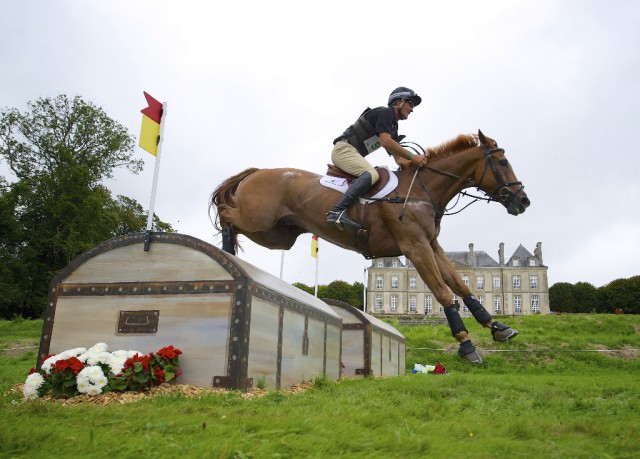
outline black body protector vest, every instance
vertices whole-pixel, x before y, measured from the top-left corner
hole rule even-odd
[[[353,125],[349,126],[339,138],[335,139],[334,144],[338,141],[342,140],[346,141],[357,149],[360,154],[364,157],[381,147],[380,139],[373,124],[365,118],[365,115],[372,110],[368,107],[360,116]],[[401,140],[397,133],[397,124],[392,128],[390,133],[393,139],[399,142]]]

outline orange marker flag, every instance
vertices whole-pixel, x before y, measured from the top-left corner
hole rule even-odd
[[[314,234],[312,237],[311,252],[311,256],[315,258],[319,257],[318,256],[318,236]]]
[[[150,153],[155,156],[158,150],[158,146],[160,139],[160,131],[163,109],[163,105],[147,93],[143,92],[149,106],[140,111],[143,113],[140,135],[139,146]]]

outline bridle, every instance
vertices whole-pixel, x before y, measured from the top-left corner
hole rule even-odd
[[[485,192],[491,200],[503,203],[508,206],[515,198],[517,193],[525,189],[521,181],[507,182],[501,173],[497,169],[494,163],[491,159],[492,154],[497,152],[504,153],[504,149],[497,146],[490,148],[483,144],[482,146],[485,157],[485,165],[479,181],[477,189],[481,191],[479,185],[482,181],[489,165],[490,166],[497,184],[498,185],[492,193],[488,192]],[[515,192],[511,191],[510,186],[519,185],[520,187]]]
[[[508,207],[515,199],[517,194],[525,189],[521,181],[516,181],[510,182],[506,181],[492,160],[493,153],[504,153],[505,149],[495,146],[490,148],[483,144],[481,144],[485,158],[485,164],[480,178],[476,185],[476,189],[486,195],[484,196],[476,196],[461,190],[458,196],[462,195],[474,198],[474,200],[466,205],[461,209],[455,212],[449,212],[457,205],[458,201],[448,209],[438,209],[430,189],[419,174],[417,174],[418,179],[422,187],[426,192],[435,208],[438,219],[445,215],[453,215],[459,213],[470,205],[479,200],[483,200],[489,202],[493,201],[502,203]],[[493,173],[497,186],[493,192],[487,192],[479,188],[489,167]],[[448,176],[470,184],[472,180],[470,177],[466,179],[457,175],[447,171],[443,171],[427,165],[425,168],[442,175]],[[413,150],[418,154],[420,154],[413,145],[417,146],[420,151],[424,154],[425,150],[419,145],[412,142],[404,142],[400,145]],[[509,187],[518,185],[520,186],[514,193]]]

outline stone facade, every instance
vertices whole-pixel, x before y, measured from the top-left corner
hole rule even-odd
[[[504,253],[504,243],[500,243],[497,262],[484,251],[474,251],[474,244],[469,244],[469,252],[446,252],[464,282],[469,286],[472,292],[492,315],[501,316],[540,314],[549,314],[549,289],[547,273],[548,267],[543,264],[541,243],[537,244],[533,255],[520,244],[511,257],[505,260]],[[420,277],[412,263],[402,257],[373,258],[372,264],[368,269],[366,312],[375,315],[408,315],[444,317],[443,309],[429,289]],[[470,313],[460,298],[456,298],[461,306],[460,311],[463,316],[468,317]]]

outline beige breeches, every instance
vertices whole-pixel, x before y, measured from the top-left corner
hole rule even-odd
[[[344,141],[338,141],[333,148],[331,157],[333,164],[348,173],[359,177],[361,175],[365,172],[370,172],[372,185],[378,181],[379,175],[373,166],[359,153],[355,147]]]

